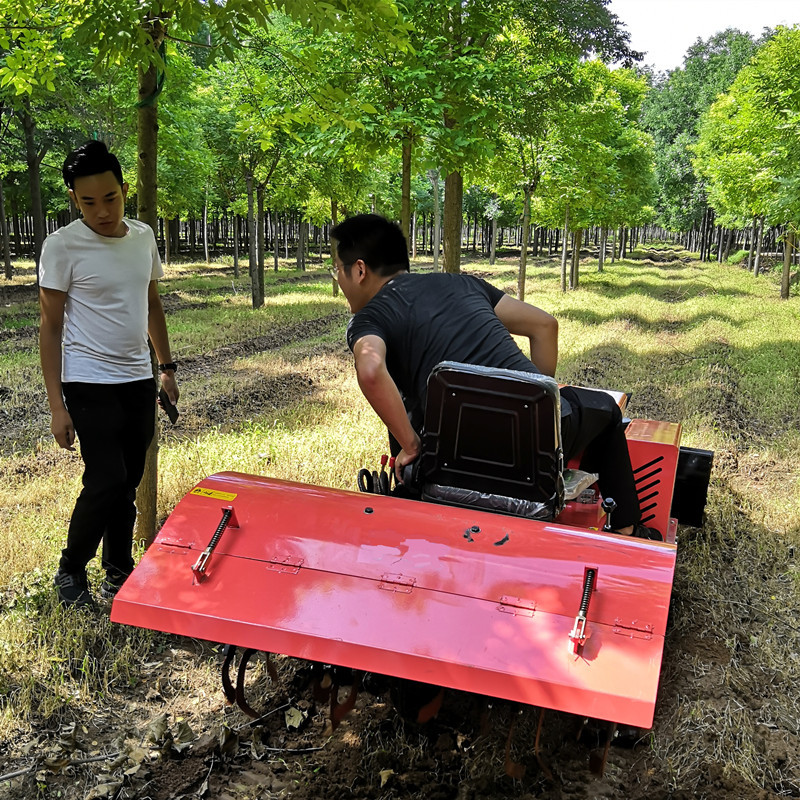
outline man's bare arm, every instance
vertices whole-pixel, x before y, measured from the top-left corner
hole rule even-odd
[[[554,377],[558,358],[558,322],[554,317],[539,308],[506,295],[495,305],[495,312],[502,323],[511,334],[525,336],[530,340],[530,359],[542,373]]]
[[[151,280],[148,289],[148,334],[160,364],[173,362],[169,341],[165,317],[158,290],[157,281]],[[162,385],[173,404],[177,404],[180,394],[174,373],[162,373],[161,378]]]
[[[396,459],[395,464],[397,475],[401,476],[403,467],[417,458],[420,450],[420,440],[410,423],[399,391],[386,367],[386,344],[379,336],[369,335],[361,338],[356,342],[353,349],[358,382],[362,393],[402,448]]]
[[[40,287],[40,329],[39,333],[40,351],[40,359],[51,415],[51,431],[60,447],[74,451],[75,433],[73,423],[63,400],[61,376],[62,366],[62,336],[64,313],[67,296],[65,292]]]

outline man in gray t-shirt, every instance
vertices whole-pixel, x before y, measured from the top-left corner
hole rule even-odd
[[[55,581],[58,596],[63,605],[92,605],[85,568],[103,542],[102,564],[107,574],[99,590],[104,597],[112,598],[133,567],[132,535],[135,518],[134,494],[143,474],[145,456],[155,428],[156,388],[150,364],[149,338],[159,362],[162,386],[173,404],[179,397],[163,309],[156,282],[163,274],[153,232],[146,224],[123,217],[127,189],[118,160],[101,141],[91,141],[74,150],[64,162],[63,175],[70,197],[83,216],[45,239],[39,266],[41,319],[40,352],[43,375],[52,416],[51,430],[60,447],[73,451],[77,435],[84,464],[83,488],[75,504]]]

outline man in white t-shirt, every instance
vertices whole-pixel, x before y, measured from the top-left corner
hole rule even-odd
[[[107,574],[99,589],[102,596],[112,598],[133,568],[132,536],[136,513],[135,494],[143,473],[146,453],[155,429],[156,388],[151,369],[148,337],[158,358],[162,386],[174,404],[179,397],[163,309],[156,284],[163,272],[153,232],[147,224],[123,217],[128,184],[124,182],[119,161],[102,142],[92,140],[74,150],[64,162],[63,175],[70,196],[83,217],[46,237],[39,265],[41,319],[40,358],[52,417],[51,430],[60,447],[73,451],[77,435],[84,463],[83,486],[72,513],[66,542],[54,581],[59,599],[63,605],[92,606],[85,568],[103,542],[102,564]]]

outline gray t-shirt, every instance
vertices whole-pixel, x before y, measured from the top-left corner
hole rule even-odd
[[[67,293],[63,333],[62,381],[112,384],[144,379],[152,376],[148,343],[148,289],[150,282],[164,276],[153,232],[149,226],[139,221],[124,219],[129,233],[119,238],[102,236],[94,232],[82,220],[77,220],[49,235],[44,242],[39,267],[40,287]]]

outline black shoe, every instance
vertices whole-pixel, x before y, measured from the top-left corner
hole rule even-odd
[[[94,608],[94,602],[89,591],[88,581],[85,572],[77,573],[68,573],[59,569],[54,578],[54,583],[59,601],[64,607]]]
[[[116,595],[121,588],[128,576],[116,572],[106,571],[106,577],[101,584],[99,591],[102,598],[109,600],[113,600]]]
[[[634,529],[631,535],[635,537],[655,541],[664,541],[662,534],[658,530],[646,526],[640,523],[634,524]]]

